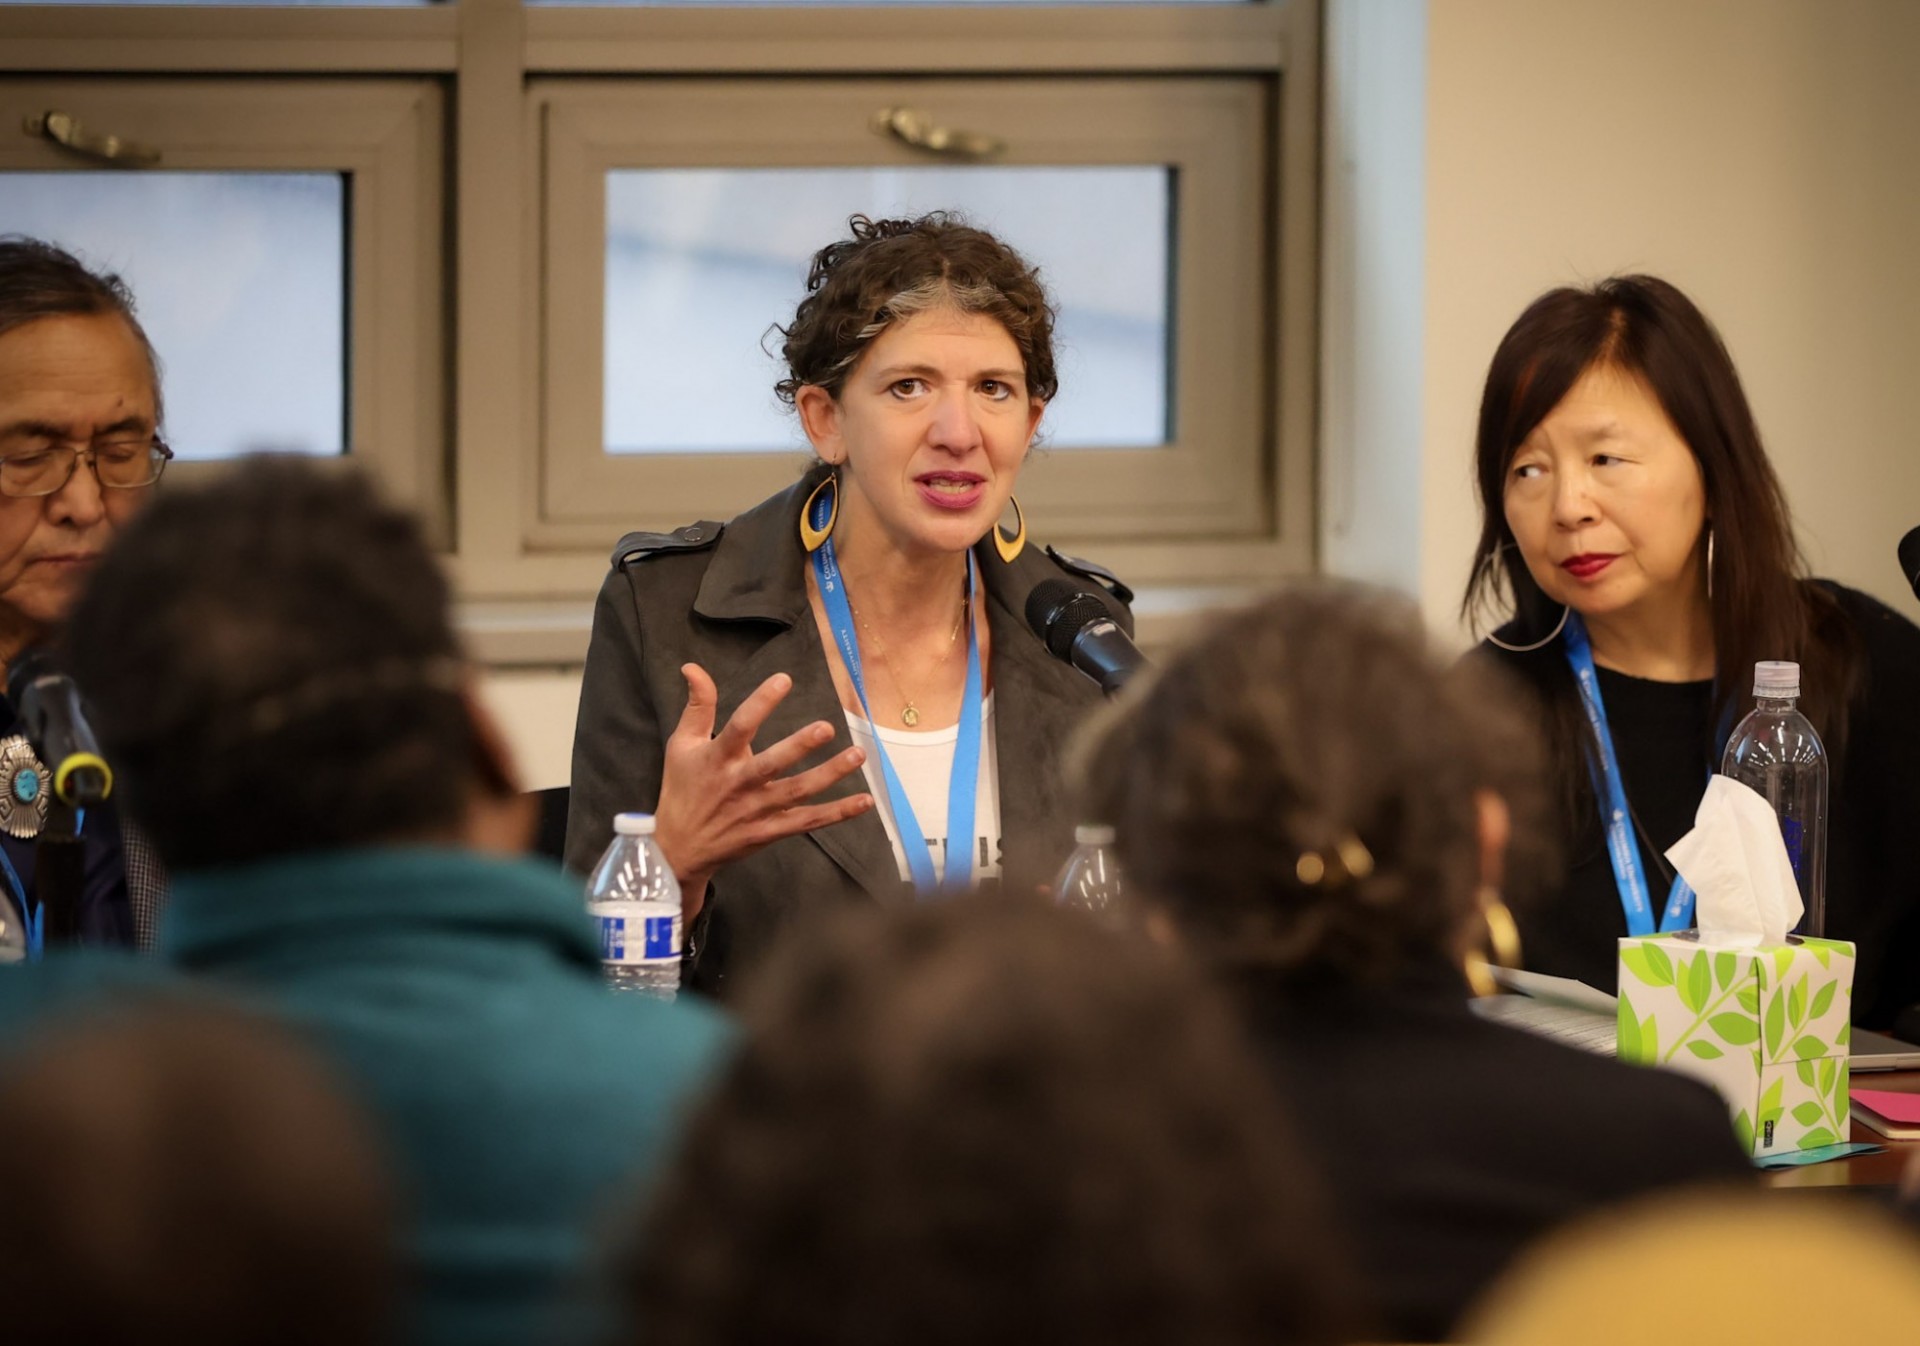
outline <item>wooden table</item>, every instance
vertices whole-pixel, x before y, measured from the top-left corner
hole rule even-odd
[[[1773,1188],[1802,1190],[1846,1188],[1870,1188],[1895,1189],[1909,1161],[1920,1151],[1920,1141],[1892,1141],[1856,1120],[1851,1122],[1850,1140],[1885,1145],[1885,1151],[1800,1167],[1761,1171],[1762,1184]],[[1865,1072],[1852,1075],[1851,1085],[1867,1089],[1920,1094],[1920,1070],[1885,1072]]]

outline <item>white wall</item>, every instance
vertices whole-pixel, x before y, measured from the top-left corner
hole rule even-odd
[[[571,746],[580,685],[580,669],[542,670],[496,670],[488,673],[482,681],[483,698],[499,722],[514,752],[525,789],[533,790],[565,785],[570,781]]]
[[[1477,529],[1468,473],[1478,388],[1494,344],[1525,303],[1546,287],[1631,269],[1658,272],[1687,290],[1720,327],[1742,373],[1815,570],[1876,593],[1910,617],[1920,613],[1893,560],[1897,538],[1920,519],[1920,425],[1911,413],[1920,360],[1920,5],[1913,0],[1440,0],[1423,6],[1428,37],[1422,432],[1405,465],[1423,478],[1419,571],[1412,584],[1434,621],[1451,624]]]

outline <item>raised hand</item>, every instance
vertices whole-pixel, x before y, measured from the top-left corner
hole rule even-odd
[[[718,735],[714,733],[718,695],[711,677],[696,663],[680,668],[688,686],[688,702],[665,746],[661,789],[656,809],[656,838],[682,885],[684,918],[690,922],[703,907],[709,882],[718,867],[751,854],[774,841],[855,817],[873,807],[873,795],[864,792],[822,803],[809,803],[819,792],[861,767],[865,754],[856,746],[802,772],[783,774],[834,737],[834,728],[825,721],[812,722],[758,753],[753,751],[754,736],[793,686],[791,676],[779,672],[766,680],[738,706]]]

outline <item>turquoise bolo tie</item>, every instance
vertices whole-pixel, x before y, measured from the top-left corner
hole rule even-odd
[[[0,741],[0,830],[19,839],[28,840],[37,836],[46,824],[49,806],[48,773],[24,736],[15,734]]]

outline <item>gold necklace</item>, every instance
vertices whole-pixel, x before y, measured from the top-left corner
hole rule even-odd
[[[917,696],[908,691],[892,663],[885,645],[869,625],[861,618],[857,607],[852,608],[856,621],[872,640],[876,650],[905,702],[901,715],[902,723],[909,728],[917,727],[921,717],[916,705]],[[946,662],[957,640],[957,635],[968,614],[969,605],[963,593],[961,608],[949,636],[948,645],[936,662],[935,670]]]

